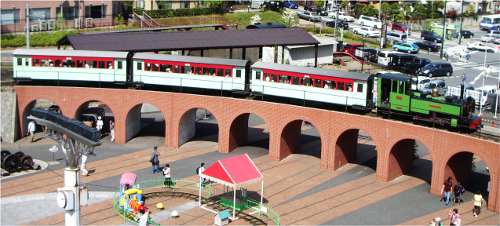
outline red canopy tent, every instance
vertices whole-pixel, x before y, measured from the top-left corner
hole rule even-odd
[[[216,162],[209,167],[200,174],[201,178],[204,178],[211,181],[233,188],[234,193],[233,200],[233,218],[235,218],[236,190],[238,188],[243,187],[243,186],[261,181],[261,198],[260,202],[262,207],[263,197],[263,176],[259,169],[257,168],[255,164],[247,154],[230,157]],[[201,185],[200,187],[200,197],[199,202],[201,206]]]

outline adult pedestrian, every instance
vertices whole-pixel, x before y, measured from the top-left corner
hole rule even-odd
[[[34,121],[30,121],[28,124],[27,131],[28,129],[28,134],[29,134],[31,138],[31,142],[34,142],[34,136],[36,128],[36,125]]]
[[[115,138],[115,124],[113,120],[111,120],[109,121],[110,131],[110,138],[111,142],[114,142]]]
[[[162,170],[164,177],[164,186],[171,188],[173,185],[173,183],[171,177],[171,169],[169,164],[168,163],[164,166]]]
[[[434,218],[429,226],[443,226],[443,224],[440,217],[435,217],[437,218]]]
[[[452,179],[453,178],[449,177],[448,178],[444,183],[441,190],[441,196],[442,196],[441,200],[443,200],[447,207],[450,203],[451,199],[451,191],[453,186]]]
[[[159,158],[159,153],[157,149],[157,146],[154,146],[153,151],[151,156],[150,161],[152,165],[152,173],[154,174],[158,172],[160,172],[160,166],[159,168],[160,163]]]
[[[86,163],[88,156],[86,154],[82,154],[81,159],[81,164],[80,166],[81,174],[85,176],[88,176],[88,170],[86,168]]]
[[[96,129],[100,132],[102,131],[104,123],[101,116],[98,116],[98,118],[96,124]]]
[[[479,190],[478,192],[477,190],[476,194],[473,195],[474,206],[472,212],[473,212],[473,216],[476,217],[480,214],[481,208],[484,201],[485,203],[485,201],[482,196]]]
[[[462,196],[465,192],[465,188],[462,186],[460,182],[457,182],[453,189],[454,195],[454,201],[455,203],[459,203],[463,202],[463,200]]]

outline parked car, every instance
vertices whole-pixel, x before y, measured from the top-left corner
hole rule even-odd
[[[414,76],[412,77],[411,88],[413,90],[420,90],[424,88],[425,84],[429,83],[431,80],[431,78],[424,76]]]
[[[420,65],[420,62],[419,58],[414,55],[409,54],[397,53],[393,53],[395,54],[390,54],[390,61],[388,65],[390,69],[409,74],[416,74],[417,71]]]
[[[447,76],[451,76],[453,73],[453,69],[451,64],[447,62],[432,62],[417,70],[417,75],[430,77]]]
[[[421,89],[419,89],[420,93],[425,94],[423,95],[432,94],[433,90],[436,90],[438,95],[443,96],[446,94],[446,86],[445,81],[441,79],[436,79],[438,80],[430,80],[429,82],[425,83]]]
[[[361,25],[362,26],[366,26],[380,29],[382,26],[382,22],[376,18],[374,17],[372,17],[361,15],[358,20],[357,23]]]
[[[338,19],[343,20],[349,22],[354,22],[355,20],[355,18],[351,16],[349,16],[346,12],[340,11],[338,13]],[[333,16],[334,19],[337,15],[337,14],[335,11],[332,16]]]
[[[307,11],[303,11],[298,13],[299,18],[303,18],[302,19],[314,22],[319,22],[321,21],[321,17],[315,13]]]
[[[354,28],[353,31],[356,35],[357,34],[368,37],[380,37],[380,30],[374,29],[370,27],[356,27],[358,28]]]
[[[432,52],[436,52],[439,51],[440,48],[441,47],[434,42],[426,41],[416,41],[418,42],[414,42],[420,49],[425,50]]]
[[[297,4],[292,1],[285,1],[283,4],[284,7],[287,8],[294,9],[298,9],[298,4]]]
[[[381,51],[378,53],[377,62],[378,64],[384,66],[388,67],[391,60],[391,57],[395,54],[399,54],[399,53],[391,51]]]
[[[354,55],[359,58],[365,60],[367,60],[371,62],[377,62],[377,57],[379,50],[373,48],[365,47],[358,47],[357,49],[356,47],[355,53]]]
[[[493,53],[496,52],[496,49],[492,47],[488,46],[481,42],[472,42],[467,44],[467,49],[472,50],[482,51],[489,52]]]
[[[421,34],[421,39],[434,42],[441,43],[442,41],[442,37],[431,31],[422,31]]]
[[[397,42],[393,45],[393,49],[397,51],[411,53],[417,53],[419,52],[419,48],[416,44],[412,43],[409,43]]]
[[[418,59],[419,63],[418,69],[423,67],[428,64],[432,62],[430,59],[424,58],[419,57]]]
[[[391,30],[394,31],[400,32],[403,33],[407,33],[408,31],[408,26],[403,24],[395,23],[391,23]]]
[[[500,30],[496,30],[498,31],[492,31],[489,33],[481,37],[481,41],[484,42],[488,42],[498,44],[500,44]]]
[[[462,38],[472,38],[474,35],[471,31],[467,30],[462,30]],[[456,32],[453,33],[453,38],[459,38],[459,32],[458,31]]]
[[[407,35],[408,34],[399,32],[393,31],[389,31],[391,32],[387,32],[386,37],[387,40],[391,42],[403,42],[407,39]]]
[[[304,9],[305,11],[316,12],[318,11],[318,9],[313,3],[312,5],[312,1],[311,3],[310,1],[308,5],[306,1],[306,6],[305,4]]]
[[[345,30],[349,29],[349,24],[346,22],[342,20],[338,20],[338,19],[336,20],[337,26],[337,27],[341,28]],[[333,19],[333,20],[326,23],[327,26],[331,27],[335,27],[335,19]]]

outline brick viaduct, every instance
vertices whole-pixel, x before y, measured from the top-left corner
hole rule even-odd
[[[302,120],[310,122],[317,129],[321,139],[321,169],[335,170],[356,158],[358,131],[362,130],[370,135],[376,148],[377,156],[376,177],[383,181],[389,181],[403,174],[413,161],[410,147],[417,140],[426,146],[431,157],[432,164],[431,193],[439,195],[444,179],[451,176],[467,184],[471,170],[473,154],[483,160],[490,170],[491,186],[489,196],[488,208],[500,213],[500,144],[460,134],[406,123],[360,115],[267,102],[223,97],[204,96],[187,94],[137,90],[90,88],[32,86],[16,86],[18,110],[20,125],[24,125],[24,116],[36,99],[47,99],[58,105],[66,116],[75,118],[79,107],[90,101],[99,101],[109,106],[114,115],[116,126],[116,142],[124,144],[127,140],[127,119],[134,108],[143,103],[149,103],[161,110],[165,120],[165,145],[178,148],[182,143],[182,122],[193,108],[204,108],[211,112],[218,121],[218,147],[220,152],[229,152],[245,142],[248,126],[247,120],[250,113],[255,114],[264,120],[269,133],[269,159],[280,160],[294,152],[300,132]]]

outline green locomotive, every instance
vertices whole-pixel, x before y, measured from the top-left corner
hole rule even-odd
[[[396,72],[382,72],[375,75],[372,81],[376,82],[376,98],[375,102],[377,106],[377,112],[383,115],[395,114],[400,115],[411,116],[416,121],[424,121],[443,126],[448,126],[452,128],[465,128],[471,130],[475,130],[481,127],[481,118],[474,114],[475,108],[475,101],[471,97],[464,99],[462,94],[461,98],[446,97],[433,94],[424,94],[416,90],[412,90],[412,81],[409,75]]]

